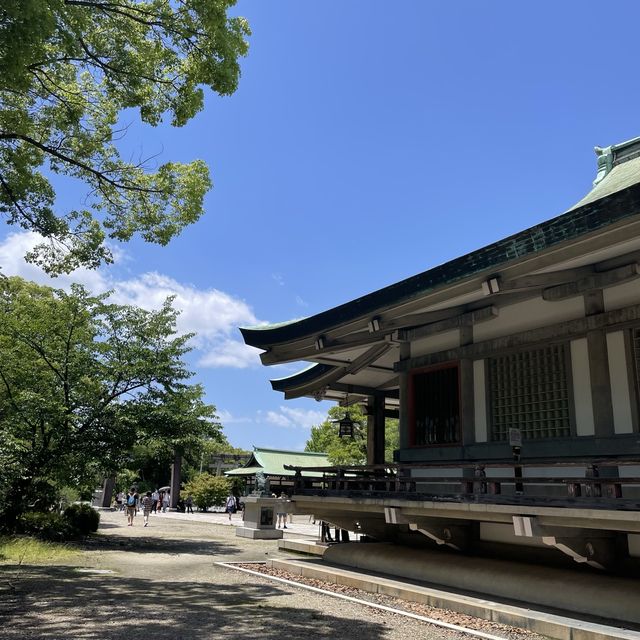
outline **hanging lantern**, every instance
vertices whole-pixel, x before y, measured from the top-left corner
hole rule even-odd
[[[348,411],[344,416],[339,422],[339,429],[338,434],[341,439],[347,437],[354,438],[354,428],[355,424],[351,417]]]

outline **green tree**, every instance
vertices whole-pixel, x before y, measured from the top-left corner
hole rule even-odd
[[[182,360],[190,335],[175,336],[176,313],[168,300],[159,311],[150,312],[134,307],[106,303],[104,296],[92,297],[82,287],[74,285],[70,293],[29,283],[19,278],[0,279],[0,384],[0,468],[10,470],[0,474],[0,511],[9,520],[27,505],[48,506],[37,502],[54,488],[67,485],[81,487],[97,475],[113,472],[123,466],[124,459],[136,442],[154,439],[170,444],[217,431],[211,419],[215,409],[200,402],[201,388],[187,384],[190,374]],[[179,419],[173,414],[194,406],[193,415]]]
[[[210,506],[219,505],[223,504],[231,489],[231,482],[228,478],[220,476],[215,476],[207,472],[205,472],[194,477],[190,482],[186,483],[184,490],[185,495],[191,495],[197,507],[205,511]]]
[[[319,425],[312,427],[310,435],[305,447],[305,451],[327,453],[330,463],[336,465],[353,465],[366,464],[367,456],[367,418],[360,405],[352,405],[347,409],[351,418],[355,422],[353,438],[340,438],[338,421],[346,414],[347,408],[336,406],[329,408],[327,419]],[[385,424],[385,461],[392,462],[394,450],[398,448],[398,420],[388,419]]]
[[[12,224],[38,232],[46,240],[26,257],[54,273],[72,270],[80,265],[95,266],[112,259],[104,238],[127,241],[136,233],[147,241],[164,244],[202,214],[204,195],[211,185],[207,167],[200,159],[187,164],[168,162],[155,168],[149,159],[124,159],[116,143],[127,131],[118,119],[123,109],[137,108],[142,122],[155,126],[167,115],[173,126],[182,126],[203,108],[205,86],[222,96],[235,92],[240,74],[238,58],[247,54],[249,29],[246,19],[226,15],[236,0],[3,0],[0,7],[0,213]],[[55,210],[55,191],[50,178],[53,173],[84,181],[88,193],[85,208],[61,214]]]

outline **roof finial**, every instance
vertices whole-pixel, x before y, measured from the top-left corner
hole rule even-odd
[[[604,147],[595,146],[594,151],[598,157],[597,164],[597,175],[593,183],[594,187],[602,181],[606,177],[613,167],[613,151],[612,146]]]

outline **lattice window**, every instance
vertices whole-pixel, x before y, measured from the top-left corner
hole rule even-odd
[[[509,428],[517,428],[521,430],[523,439],[537,439],[567,437],[571,435],[570,425],[566,346],[560,344],[489,359],[489,372],[491,407],[491,440],[496,441],[504,441],[508,439]]]
[[[460,442],[459,384],[458,367],[453,366],[414,374],[412,378],[413,385],[414,445],[439,445],[454,444]]]

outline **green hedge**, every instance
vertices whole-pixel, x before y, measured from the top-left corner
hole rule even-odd
[[[77,536],[77,532],[73,527],[68,519],[61,514],[52,512],[28,512],[21,515],[18,521],[18,532],[35,536],[43,540],[52,541],[63,541],[71,539]]]
[[[73,504],[64,509],[64,516],[70,523],[72,527],[82,535],[86,535],[97,531],[99,525],[100,517],[99,513],[89,505],[85,504]]]
[[[97,531],[100,518],[100,514],[88,505],[80,504],[74,504],[66,508],[63,514],[52,512],[28,512],[21,515],[18,521],[18,532],[35,536],[43,540],[52,541],[63,541],[85,536],[92,532]]]

